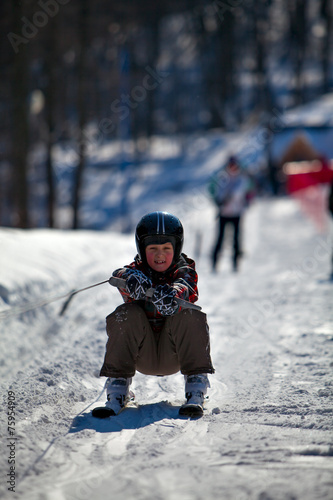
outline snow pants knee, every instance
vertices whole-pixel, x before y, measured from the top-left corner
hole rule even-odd
[[[164,325],[160,332],[156,333],[152,330],[144,310],[138,305],[134,303],[124,303],[106,318],[106,329],[108,337],[104,362],[99,375],[110,377],[122,377],[129,378],[134,376],[136,370],[147,375],[170,375],[180,371],[185,375],[200,373],[214,373],[210,355],[210,347],[209,332],[205,313],[192,309],[185,309],[174,315],[166,317]]]

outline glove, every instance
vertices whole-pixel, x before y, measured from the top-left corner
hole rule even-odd
[[[132,269],[127,269],[122,276],[122,278],[126,279],[126,287],[127,291],[132,298],[136,300],[142,300],[146,298],[146,293],[148,289],[152,287],[151,281],[145,274],[138,270]]]
[[[172,315],[176,313],[179,307],[175,299],[176,290],[168,285],[160,285],[156,287],[156,288],[154,293],[152,297],[152,302],[158,311],[161,315],[166,316]]]

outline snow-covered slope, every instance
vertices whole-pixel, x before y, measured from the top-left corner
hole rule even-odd
[[[79,294],[74,298],[64,316],[59,316],[62,300],[19,313],[43,300],[107,279],[115,268],[129,262],[135,254],[134,238],[116,233],[0,230],[1,271],[0,280],[2,301],[0,311],[1,347],[0,371],[3,400],[2,411],[1,495],[4,499],[51,500],[94,499],[177,500],[225,499],[230,500],[329,500],[333,497],[332,396],[332,349],[333,345],[332,282],[328,281],[332,243],[327,233],[317,234],[314,227],[304,217],[292,199],[255,201],[244,221],[244,257],[239,274],[231,273],[228,243],[218,274],[210,273],[209,256],[214,237],[214,211],[207,201],[197,204],[197,212],[186,211],[186,199],[182,208],[186,237],[185,251],[198,260],[200,304],[207,313],[211,332],[212,355],[217,374],[211,376],[210,400],[204,417],[196,422],[177,418],[177,407],[183,400],[183,380],[180,374],[163,378],[135,375],[133,386],[140,407],[106,421],[92,420],[90,409],[104,401],[103,380],[97,376],[103,360],[106,335],[104,330],[105,316],[121,302],[118,291],[106,284]],[[9,456],[15,460],[14,492],[8,491],[10,476]],[[8,419],[8,403],[15,399],[15,421]],[[168,209],[176,213],[179,207],[171,204]]]

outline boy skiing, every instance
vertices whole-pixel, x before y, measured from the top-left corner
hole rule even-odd
[[[207,373],[214,373],[210,355],[209,332],[205,314],[197,309],[189,309],[180,307],[181,299],[193,303],[198,299],[197,278],[194,261],[182,253],[184,236],[182,224],[178,218],[166,212],[153,212],[142,217],[137,226],[135,236],[138,255],[132,263],[113,272],[110,282],[116,277],[123,279],[123,285],[119,290],[125,302],[106,318],[106,329],[108,337],[104,362],[99,375],[108,377],[106,386],[107,400],[105,408],[95,409],[95,416],[102,418],[118,414],[126,405],[131,396],[129,388],[136,370],[147,375],[165,376],[181,371],[185,378],[185,389],[186,403],[180,409],[181,415],[198,416],[202,415],[204,398],[209,384]]]

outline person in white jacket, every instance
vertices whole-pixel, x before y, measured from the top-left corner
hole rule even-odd
[[[231,155],[225,167],[220,170],[209,186],[209,190],[218,208],[218,215],[219,223],[217,240],[213,251],[212,260],[212,267],[215,272],[223,244],[225,227],[228,223],[233,226],[233,253],[232,260],[233,270],[237,272],[239,259],[241,255],[240,240],[240,228],[241,218],[248,205],[251,195],[251,181],[248,175],[243,173],[236,158]]]

